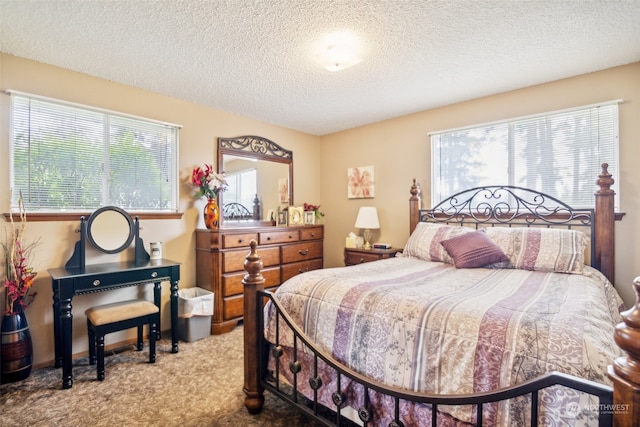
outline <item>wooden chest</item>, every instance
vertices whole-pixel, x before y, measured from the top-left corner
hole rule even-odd
[[[265,289],[274,290],[287,279],[306,271],[323,268],[323,225],[294,227],[224,228],[216,230],[196,229],[196,285],[200,287],[214,292],[214,313],[212,317],[211,334],[219,334],[229,332],[243,319],[243,286],[241,282],[245,274],[243,263],[249,251],[250,240],[255,240],[258,244],[258,253],[262,258],[264,266],[262,273],[265,279]]]

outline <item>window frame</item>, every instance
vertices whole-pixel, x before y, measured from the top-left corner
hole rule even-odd
[[[620,162],[619,155],[620,140],[619,125],[620,116],[619,105],[625,101],[617,98],[616,100],[551,111],[490,122],[477,124],[437,131],[429,132],[431,163],[431,183],[430,200],[433,207],[441,201],[454,194],[467,188],[454,189],[452,194],[439,194],[440,183],[442,178],[440,163],[436,164],[441,158],[438,154],[435,138],[445,134],[468,131],[485,131],[495,127],[503,126],[506,130],[507,135],[505,143],[506,149],[504,153],[508,159],[507,168],[508,183],[494,182],[486,185],[506,185],[521,186],[514,179],[515,151],[514,139],[515,135],[514,128],[524,122],[539,119],[552,119],[558,115],[591,111],[600,107],[616,107],[611,127],[613,134],[613,141],[612,162],[614,167],[608,170],[613,170],[612,176],[618,183]],[[619,192],[616,192],[615,199],[616,211],[620,207]],[[589,208],[594,206],[577,206],[573,208]],[[535,190],[544,191],[536,186]],[[482,183],[478,183],[477,187],[481,187]],[[594,180],[594,191],[596,189]],[[556,197],[555,193],[550,195]],[[442,200],[437,200],[439,196]]]
[[[132,212],[141,219],[170,219],[181,218],[182,214],[178,212],[179,208],[179,136],[182,126],[149,118],[67,101],[8,89],[5,93],[12,97],[18,97],[24,100],[50,104],[54,108],[58,106],[71,108],[86,112],[100,114],[104,126],[109,126],[110,121],[114,118],[121,121],[118,125],[123,129],[137,131],[147,126],[168,128],[167,134],[171,137],[169,142],[174,153],[165,164],[170,165],[171,169],[169,176],[175,177],[170,185],[169,198],[164,200],[170,201],[172,206],[165,208],[152,209],[143,207],[126,207],[127,211]],[[104,198],[98,207],[80,207],[67,209],[49,206],[31,210],[27,212],[28,219],[34,221],[55,221],[76,220],[81,216],[86,216],[94,210],[106,204],[118,204]],[[15,188],[16,177],[15,172],[15,158],[16,124],[14,100],[12,98],[9,108],[10,115],[9,124],[9,176],[10,188]],[[17,214],[17,195],[11,193],[9,203],[9,213],[4,213],[5,218],[9,218]],[[105,134],[101,139],[101,143],[106,147],[110,140],[109,135]],[[132,127],[122,127],[122,120],[125,122],[133,120]],[[104,191],[108,188],[102,187],[100,191]],[[105,158],[101,157],[102,161],[105,164]]]

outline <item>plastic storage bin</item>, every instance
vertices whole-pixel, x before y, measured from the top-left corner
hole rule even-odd
[[[192,288],[178,289],[178,333],[179,339],[189,342],[193,342],[209,336],[211,331],[211,318],[213,314],[213,306],[214,296],[213,292],[197,287]]]

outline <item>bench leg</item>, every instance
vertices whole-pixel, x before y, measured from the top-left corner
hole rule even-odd
[[[87,320],[87,324],[89,347],[89,364],[91,365],[95,365],[96,361],[96,347],[95,332],[90,322],[88,321]]]
[[[143,349],[143,328],[144,324],[140,324],[137,328],[137,351],[142,351]]]

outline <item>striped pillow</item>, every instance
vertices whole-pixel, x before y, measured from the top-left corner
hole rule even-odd
[[[407,256],[429,261],[442,262],[454,264],[452,257],[447,253],[446,249],[442,246],[441,242],[466,233],[472,233],[474,229],[461,226],[452,226],[422,222],[419,222],[414,231],[409,238],[403,250],[403,256]]]
[[[582,274],[584,267],[584,260],[585,250],[588,244],[588,239],[586,235],[579,231],[564,229],[538,228],[517,228],[494,227],[486,229],[487,236],[506,254],[510,261],[510,267],[518,269],[568,273]]]

